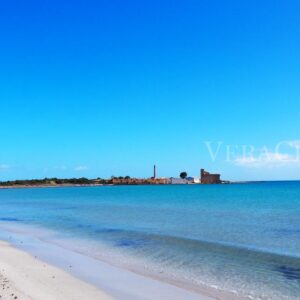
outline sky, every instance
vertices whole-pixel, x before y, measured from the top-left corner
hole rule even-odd
[[[112,0],[16,1],[12,0],[0,2],[0,180],[54,177],[98,177],[123,176],[150,177],[155,163],[158,176],[178,176],[179,172],[186,171],[192,176],[199,176],[200,168],[221,173],[224,180],[279,180],[300,179],[300,160],[299,156],[300,138],[300,2],[295,0],[280,1],[190,0],[136,1]]]

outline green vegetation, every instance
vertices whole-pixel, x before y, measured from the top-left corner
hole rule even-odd
[[[184,179],[186,178],[188,174],[186,173],[188,172],[181,172],[180,175],[181,178]]]
[[[50,178],[38,179],[24,180],[20,180],[10,181],[0,182],[0,186],[37,186],[42,185],[40,186],[47,185],[45,186],[66,185],[74,185],[105,184],[109,184],[113,182],[110,180],[103,179],[99,178],[95,179],[88,179],[83,177],[81,178],[72,178],[68,179]]]

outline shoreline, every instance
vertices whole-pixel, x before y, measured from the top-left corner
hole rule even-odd
[[[50,300],[54,299],[61,300],[74,300],[89,299],[110,300],[114,299],[103,291],[89,284],[74,277],[69,273],[52,265],[46,263],[31,255],[24,251],[17,249],[7,242],[0,240],[0,284],[2,288],[0,291],[0,299],[42,300]]]
[[[67,184],[47,185],[19,185],[1,186],[0,184],[0,190],[15,189],[29,189],[34,188],[32,189],[45,188],[52,188],[79,187],[77,188],[84,187],[90,187],[121,186],[200,186],[217,185],[215,184],[204,184],[193,183],[189,184]],[[258,181],[259,182],[252,181],[254,182],[234,182],[218,184],[218,185],[237,184],[257,183],[261,183]]]
[[[276,181],[270,180],[272,181],[260,180],[255,181],[232,181],[224,183],[216,184],[203,184],[199,183],[179,184],[174,184],[168,183],[164,184],[160,183],[161,184],[153,183],[132,183],[128,184],[122,183],[100,183],[78,184],[70,184],[66,183],[58,184],[45,184],[23,185],[0,185],[0,190],[2,189],[6,190],[7,189],[19,189],[42,188],[53,188],[76,187],[85,187],[118,186],[212,186],[219,185],[217,186],[228,185],[253,184],[259,184],[271,182],[293,182],[299,180],[280,180]]]
[[[2,186],[0,184],[0,190],[3,189],[21,189],[38,188],[54,188],[73,187],[89,187],[108,186],[113,186],[113,184],[59,184],[55,185],[20,185]]]
[[[106,295],[110,295],[113,299],[128,300],[126,299],[137,300],[150,300],[154,299],[175,300],[205,300],[224,299],[228,300],[232,298],[216,293],[210,293],[210,291],[205,289],[196,291],[175,284],[171,282],[163,281],[149,276],[136,273],[128,269],[112,265],[108,263],[62,247],[56,244],[45,241],[34,234],[27,233],[1,226],[0,246],[1,240],[8,241],[10,248],[14,253],[14,249],[35,260],[39,260],[41,264],[53,266],[77,280],[102,291]],[[45,299],[62,299],[60,298],[42,298]],[[0,259],[0,269],[1,267],[1,257]],[[94,297],[93,299],[103,299]],[[89,298],[80,298],[83,299],[91,299]],[[1,255],[1,247],[0,249],[0,257]],[[34,300],[37,298],[29,298]]]
[[[76,277],[97,287],[118,299],[132,300],[155,299],[153,290],[157,299],[199,299],[200,295],[220,300],[271,298],[276,299],[298,299],[300,288],[291,280],[290,273],[295,278],[300,267],[299,248],[294,222],[299,218],[299,199],[296,197],[300,187],[299,183],[291,182],[287,184],[276,184],[270,183],[259,186],[233,186],[225,189],[170,187],[161,188],[143,187],[110,187],[82,189],[66,189],[22,190],[0,191],[1,197],[0,240],[4,240],[41,260],[64,270]],[[176,291],[181,294],[180,298],[169,296]],[[185,296],[190,292],[195,293],[190,297]],[[145,292],[149,297],[145,298]]]

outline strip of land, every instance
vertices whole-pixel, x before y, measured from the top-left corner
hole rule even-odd
[[[60,269],[45,263],[27,253],[10,246],[8,243],[0,241],[0,300],[10,299],[33,300],[77,300],[88,299],[107,300],[114,299],[99,289],[74,277],[68,273]]]
[[[195,177],[187,177],[187,172],[181,172],[180,178],[169,177],[162,177],[160,178],[156,177],[156,168],[154,165],[154,172],[153,177],[147,178],[133,178],[129,176],[118,176],[120,177],[111,176],[111,178],[105,179],[102,178],[90,179],[84,177],[78,178],[48,178],[40,179],[18,180],[0,181],[0,188],[11,188],[42,187],[53,187],[76,186],[87,186],[110,185],[155,185],[178,184],[211,184],[230,183],[229,181],[225,181],[220,179],[220,174],[212,174],[208,172],[201,168],[201,175],[199,178]]]
[[[114,184],[31,184],[26,184],[22,185],[17,184],[13,185],[0,185],[0,189],[13,189],[36,188],[51,188],[70,187],[89,187],[102,186],[107,185],[107,186],[112,185]]]

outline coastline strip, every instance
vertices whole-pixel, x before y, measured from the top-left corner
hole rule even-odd
[[[89,284],[74,277],[70,274],[58,268],[43,262],[27,253],[21,250],[15,248],[6,242],[0,241],[0,299],[42,300],[77,300],[88,299],[109,300],[114,299],[102,291]]]
[[[104,262],[60,246],[53,242],[48,241],[42,238],[42,234],[45,234],[44,229],[30,227],[8,224],[4,225],[1,221],[0,234],[0,241],[6,241],[3,245],[9,246],[9,250],[15,250],[27,255],[33,260],[38,260],[43,266],[49,264],[78,279],[88,283],[111,296],[115,299],[146,300],[160,299],[169,300],[194,300],[233,299],[231,298],[224,298],[218,295],[211,294],[211,291],[205,289],[196,292],[189,289],[153,278],[137,274],[129,270],[114,266]],[[0,274],[1,272],[3,263],[9,262],[2,254],[2,248],[0,243]],[[5,276],[10,279],[14,279],[14,274],[19,271],[14,268],[14,263],[9,267],[13,269],[11,276]],[[21,269],[28,266],[28,261],[21,260],[19,266]],[[63,298],[39,298],[44,300],[57,299]],[[37,298],[28,298],[21,297],[22,300],[32,299],[36,300]],[[101,300],[106,298],[95,297],[91,299]],[[80,299],[89,299],[87,296]],[[10,259],[15,256],[11,254]],[[28,272],[30,275],[31,271],[29,268]],[[18,282],[24,284],[22,280]],[[10,297],[4,299],[14,299]],[[17,288],[17,284],[13,285]],[[70,299],[64,297],[63,299]]]

